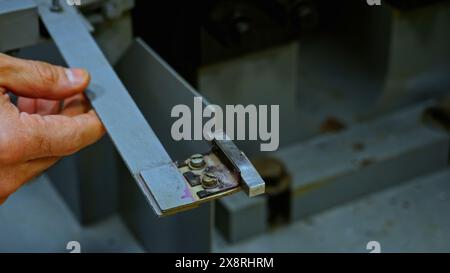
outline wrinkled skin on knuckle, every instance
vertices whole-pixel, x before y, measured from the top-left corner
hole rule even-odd
[[[20,121],[23,123],[22,127],[24,128],[19,135],[25,145],[20,146],[22,147],[32,149],[35,157],[52,155],[53,151],[53,144],[49,135],[51,126],[57,126],[57,124],[53,124],[46,116],[42,116],[38,114],[33,114],[21,113],[20,117]],[[25,153],[22,149],[22,154]]]
[[[30,139],[29,141],[34,141],[42,155],[51,155],[53,152],[53,146],[50,138],[47,131],[45,131],[47,121],[46,118],[39,115],[32,115],[32,117],[31,117],[34,121],[34,123],[41,129],[35,129],[33,134],[32,132],[29,133]]]
[[[58,83],[59,78],[59,74],[57,69],[58,68],[47,63],[36,61],[30,61],[31,66],[33,70],[42,84],[49,87],[50,88],[54,85]]]
[[[43,155],[51,155],[52,153],[52,146],[50,141],[46,135],[36,135],[34,139],[35,143],[38,148],[38,149],[42,154]]]
[[[82,136],[80,130],[79,124],[75,122],[72,118],[64,117],[60,117],[56,120],[52,120],[52,122],[47,122],[50,124],[54,123],[53,127],[58,127],[62,128],[61,135],[58,137],[53,139],[53,142],[48,143],[50,147],[60,147],[55,149],[58,150],[60,154],[65,155],[70,155],[75,153],[81,149],[82,141]]]

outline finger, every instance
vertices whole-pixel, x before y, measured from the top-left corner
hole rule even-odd
[[[14,58],[4,54],[0,54],[0,86],[9,90],[17,95],[33,98],[55,99],[63,99],[81,92],[87,87],[90,79],[88,72],[82,69],[68,69],[42,62]]]
[[[0,93],[0,106],[2,106],[6,104],[9,104],[10,102],[10,98],[8,94],[6,93]]]
[[[4,92],[1,92],[1,88],[0,91],[0,114],[2,118],[5,118],[7,114],[8,115],[13,115],[17,113],[17,109],[15,105],[12,102],[11,104],[11,99],[8,93]]]
[[[8,94],[7,93],[6,89],[5,89],[0,86],[0,105],[3,104],[8,103],[10,102],[10,98]]]
[[[89,103],[83,94],[78,94],[74,96],[65,100],[63,108],[60,114],[72,117],[78,115],[88,112],[91,108]]]
[[[20,112],[25,112],[29,114],[35,114],[37,111],[37,99],[32,98],[20,97],[19,97],[17,101],[17,106]]]
[[[19,97],[17,103],[17,107],[19,108],[20,112],[25,112],[30,114],[34,114],[36,113],[40,115],[45,115],[58,114],[60,111],[60,101],[53,100],[37,99],[23,97]]]
[[[62,156],[69,155],[99,140],[103,135],[105,130],[99,119],[93,110],[88,111],[90,112],[79,115],[73,117],[69,117],[61,115],[52,115],[44,116],[21,113],[20,117],[24,131],[22,135],[24,139],[15,149],[20,149],[17,156],[27,160],[55,156]]]
[[[53,100],[37,99],[37,114],[42,115],[54,115],[59,113],[60,111],[61,105],[60,101]]]

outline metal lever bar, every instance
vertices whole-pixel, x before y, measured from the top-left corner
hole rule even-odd
[[[106,128],[108,133],[128,168],[158,215],[162,214],[161,209],[156,202],[149,189],[151,183],[158,183],[158,181],[147,181],[140,176],[142,171],[163,170],[169,174],[172,181],[184,182],[184,178],[179,172],[164,148],[130,96],[126,89],[114,71],[90,34],[81,21],[75,9],[64,4],[60,12],[51,11],[51,1],[43,0],[37,0],[40,17],[67,63],[71,67],[81,67],[86,69],[90,72],[92,81],[87,91],[87,95],[92,105]]]
[[[197,197],[187,193],[193,191],[182,173],[174,163],[147,122],[135,103],[88,31],[83,24],[75,9],[63,3],[58,11],[52,10],[52,3],[48,0],[35,0],[38,5],[38,10],[43,22],[62,55],[70,67],[84,67],[91,73],[92,81],[86,93],[93,107],[102,121],[119,153],[143,192],[152,206],[157,215],[167,214],[193,206],[203,201]],[[233,171],[238,175],[237,182],[244,184],[244,189],[251,197],[264,192],[264,183],[248,160],[231,141],[221,142],[217,145],[232,163],[235,168]],[[178,75],[171,73],[174,81],[183,81]],[[158,59],[161,64],[161,69],[169,69],[167,65]],[[186,88],[191,88],[186,84],[182,85]],[[237,189],[230,189],[229,194]],[[164,85],[159,88],[164,89]],[[226,193],[221,193],[218,197]],[[217,165],[221,165],[220,161]]]

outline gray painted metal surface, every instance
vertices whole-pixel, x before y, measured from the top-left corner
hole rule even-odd
[[[199,95],[194,89],[184,89],[189,86],[180,78],[179,82],[173,80],[174,72],[144,43],[138,38],[130,47],[118,63],[115,69],[145,117],[149,122],[172,158],[177,159],[184,159],[195,153],[206,152],[211,148],[205,141],[192,141],[180,142],[174,141],[170,134],[171,121],[170,112],[173,106],[180,103],[193,106],[193,96]],[[203,204],[197,208],[167,217],[158,218],[153,213],[137,187],[132,181],[128,171],[122,168],[120,172],[120,213],[128,226],[139,240],[147,251],[154,252],[210,252],[212,211],[210,203]]]
[[[328,210],[321,213],[251,239],[234,244],[227,244],[221,237],[216,237],[213,249],[214,252],[228,252],[232,253],[241,252],[282,252],[357,252],[368,253],[367,243],[371,241],[378,241],[381,246],[381,252],[443,252],[448,253],[450,249],[450,218],[447,214],[450,210],[450,169],[447,167],[423,177],[418,177],[408,182],[364,197]]]
[[[228,242],[235,243],[239,241],[253,237],[267,231],[268,226],[267,219],[267,201],[265,197],[249,198],[242,192],[221,199],[216,204],[216,218],[215,220],[217,228],[227,240]]]
[[[369,193],[400,182],[409,180],[417,176],[432,172],[448,165],[449,138],[448,134],[435,128],[431,128],[423,122],[422,114],[424,109],[433,104],[432,102],[425,102],[368,123],[356,126],[339,134],[321,136],[296,146],[278,151],[276,155],[285,163],[288,171],[293,176],[291,203],[291,218],[296,220],[343,202],[351,200],[363,194]]]
[[[0,0],[0,38],[0,52],[17,49],[37,43],[40,40],[38,14],[36,4],[31,0]]]
[[[388,60],[388,69],[383,92],[376,110],[380,112],[395,109],[426,98],[438,97],[447,94],[450,89],[450,62],[450,50],[450,35],[448,35],[448,27],[450,23],[450,2],[442,1],[411,12],[403,12],[397,15],[395,10],[390,10],[392,19],[390,36],[389,41],[390,56]]]
[[[401,183],[420,175],[435,171],[448,165],[449,136],[436,128],[430,128],[422,122],[422,111],[434,102],[425,102],[361,125],[356,125],[341,133],[334,135],[319,136],[311,140],[284,148],[273,154],[284,163],[293,179],[291,201],[291,220],[296,221],[345,202],[351,201],[363,195],[391,186]],[[253,202],[245,200],[243,195],[234,195],[220,200],[217,207],[222,215],[218,216],[217,227],[228,241],[235,242],[261,232],[261,225],[251,225],[245,222],[236,223],[233,219],[242,219],[250,208],[254,211],[263,211],[267,208],[265,202]],[[266,220],[264,214],[255,213],[247,217],[251,222],[260,223]],[[248,229],[253,229],[253,233],[249,233]]]

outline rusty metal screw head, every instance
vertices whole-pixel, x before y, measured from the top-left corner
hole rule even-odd
[[[205,172],[202,177],[202,184],[204,188],[213,188],[217,186],[218,184],[218,179],[216,175],[214,173],[210,172]]]
[[[188,165],[191,169],[198,169],[202,168],[205,164],[205,161],[203,155],[199,154],[195,154],[190,157],[190,159]]]

